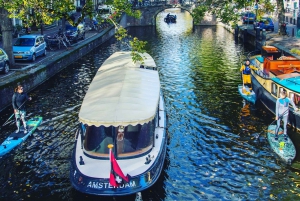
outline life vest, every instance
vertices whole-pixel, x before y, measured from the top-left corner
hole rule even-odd
[[[245,65],[244,67],[243,74],[250,75],[251,74],[251,70],[250,65]]]

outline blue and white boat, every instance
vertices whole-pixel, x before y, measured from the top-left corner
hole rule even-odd
[[[116,52],[107,59],[99,69],[88,89],[83,101],[79,114],[80,125],[76,133],[75,144],[72,159],[70,173],[70,179],[74,188],[81,192],[90,194],[111,196],[133,194],[148,188],[156,182],[160,175],[164,162],[166,151],[166,113],[164,101],[160,86],[159,75],[154,61],[149,54],[141,54],[145,59],[143,65],[137,63],[133,63],[130,52]],[[115,188],[110,182],[111,165],[109,154],[108,143],[113,145],[112,151],[124,175],[130,175],[129,181],[121,184]]]

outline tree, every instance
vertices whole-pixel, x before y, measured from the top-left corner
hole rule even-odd
[[[7,17],[9,13],[8,12],[5,8],[1,7],[0,8],[0,13],[2,20],[0,20],[0,24],[2,32],[2,36],[3,48],[4,50],[8,55],[11,67],[15,65],[12,48],[12,34],[13,28],[12,19]]]
[[[222,22],[226,24],[230,24],[234,27],[236,26],[241,16],[237,12],[237,10],[244,8],[253,6],[256,2],[263,6],[258,9],[257,14],[258,12],[258,18],[266,13],[274,11],[275,6],[271,4],[270,0],[260,0],[258,3],[258,0],[254,1],[255,0],[204,0],[206,1],[196,2],[196,6],[192,13],[192,15],[196,23],[199,23],[203,18],[206,12],[213,14],[215,14],[218,19]],[[281,23],[283,20],[284,15],[283,2],[282,0],[277,0],[277,7],[279,11],[278,20]]]
[[[80,14],[78,18],[74,18],[75,5],[73,0],[3,0],[0,3],[0,7],[2,7],[3,15],[6,20],[1,21],[2,30],[5,30],[5,34],[3,34],[3,37],[7,37],[3,41],[7,41],[4,48],[10,56],[11,61],[13,61],[12,52],[12,30],[11,18],[17,18],[22,20],[25,22],[25,26],[29,26],[33,25],[38,26],[44,24],[50,24],[58,20],[62,19],[68,21],[72,26],[76,26],[83,21],[86,16],[93,17],[93,0],[86,0],[84,6],[80,10]],[[111,2],[116,11],[110,18],[110,20],[116,27],[116,32],[120,31],[121,35],[117,33],[119,40],[123,37],[128,37],[128,35],[123,35],[124,31],[116,22],[123,12],[131,16],[140,17],[140,11],[132,9],[132,5],[126,0],[115,0]],[[143,61],[140,57],[136,55],[138,51],[143,52],[143,48],[146,43],[138,40],[136,37],[130,44],[133,50],[133,57],[134,61],[138,60]],[[8,21],[5,24],[4,21]]]

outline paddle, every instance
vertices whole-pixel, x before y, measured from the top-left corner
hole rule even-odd
[[[8,122],[14,115],[14,113],[13,113],[1,127],[5,126]],[[17,110],[18,110],[24,105],[27,100],[25,100],[19,107]]]

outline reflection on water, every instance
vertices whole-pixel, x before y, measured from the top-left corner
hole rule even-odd
[[[178,22],[174,24],[167,24],[162,20],[169,11],[160,13],[157,17],[157,29],[150,27],[136,27],[130,29],[130,34],[148,41],[147,48],[159,67],[162,89],[164,93],[169,118],[168,133],[168,149],[163,171],[158,181],[150,188],[142,192],[143,200],[299,200],[299,181],[298,170],[300,166],[298,155],[291,168],[285,166],[271,150],[266,142],[256,143],[252,134],[261,132],[274,120],[274,116],[261,105],[254,106],[244,102],[237,91],[237,86],[241,83],[239,70],[240,64],[238,52],[242,52],[242,47],[234,42],[233,35],[221,27],[196,27],[192,30],[192,19],[189,13],[176,11]],[[69,180],[70,157],[73,147],[75,130],[78,124],[78,113],[81,103],[91,81],[100,65],[114,52],[125,48],[113,40],[105,45],[96,49],[84,58],[80,59],[30,93],[33,99],[28,106],[28,116],[40,115],[44,116],[44,122],[34,134],[21,146],[1,159],[1,199],[9,198],[13,200],[34,200],[43,198],[43,200],[134,200],[135,195],[115,198],[102,197],[83,194],[73,189]],[[0,131],[1,141],[16,128],[12,121],[9,126],[3,127]],[[294,142],[299,154],[299,134],[289,129],[289,134]],[[9,108],[1,113],[0,121],[1,126],[12,113],[13,109]]]

